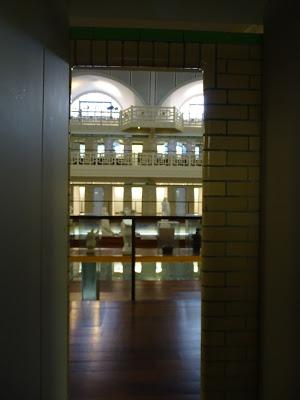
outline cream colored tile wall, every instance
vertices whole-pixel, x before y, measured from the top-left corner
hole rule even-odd
[[[204,72],[205,114],[205,127],[203,181],[203,237],[202,298],[202,400],[252,400],[256,398],[257,384],[257,293],[259,202],[260,135],[261,131],[260,117],[261,93],[260,88],[261,76],[261,46],[239,45],[202,45],[202,51]]]

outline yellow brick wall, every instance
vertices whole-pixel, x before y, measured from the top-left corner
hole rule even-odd
[[[205,130],[203,172],[203,226],[202,237],[203,241],[202,294],[202,382],[202,400],[252,400],[256,398],[257,386],[257,317],[259,196],[260,137],[261,129],[260,117],[261,93],[260,88],[261,76],[261,46],[243,45],[204,45],[202,50],[204,73],[205,118]]]
[[[181,43],[112,42],[96,41],[79,41],[71,43],[71,56],[74,64],[83,65],[118,65],[126,67],[134,66],[171,68],[200,67],[204,69],[205,125],[203,179],[203,222],[202,307],[201,400],[255,400],[257,396],[257,315],[259,215],[260,206],[259,197],[261,116],[261,56],[262,50],[260,45],[244,45]]]

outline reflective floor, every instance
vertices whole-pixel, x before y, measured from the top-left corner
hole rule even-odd
[[[113,293],[116,298],[118,291],[126,293],[128,282],[112,282],[116,286],[112,292],[106,291],[106,299],[99,302],[82,302],[75,299],[79,293],[71,293],[70,300],[70,400],[126,400],[130,399],[142,400],[159,399],[170,400],[198,400],[200,392],[200,302],[199,281],[171,282],[173,281],[137,282],[137,301],[134,305],[127,301],[113,301],[107,293]]]

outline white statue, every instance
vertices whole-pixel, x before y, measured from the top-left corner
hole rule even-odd
[[[127,216],[131,214],[131,209],[130,211],[129,207],[124,207],[123,212],[123,214]]]
[[[111,231],[110,223],[109,219],[101,219],[100,225],[102,234],[102,236],[112,236],[113,234],[112,229]],[[102,208],[102,215],[108,215],[108,212],[106,207],[104,205]]]
[[[165,196],[162,202],[162,215],[165,216],[170,216],[170,205],[166,197]]]
[[[86,241],[87,253],[94,253],[95,248],[97,243],[97,236],[99,236],[99,230],[95,230],[93,229],[87,233],[86,237]]]
[[[121,224],[121,231],[123,238],[123,243],[122,254],[131,254],[132,250],[132,243],[131,239],[132,235],[132,220],[130,219],[124,219]]]

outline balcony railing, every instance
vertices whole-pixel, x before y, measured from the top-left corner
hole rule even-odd
[[[85,126],[105,126],[105,127],[109,126],[120,127],[120,112],[118,111],[106,112],[108,111],[96,111],[98,112],[90,111],[92,112],[85,111],[83,114],[78,111],[72,111],[71,114],[71,122],[70,120],[71,127],[80,125]]]
[[[199,128],[203,126],[203,121],[199,118],[194,118],[184,119],[183,114],[175,107],[145,106],[132,106],[121,111],[90,111],[81,112],[78,110],[72,110],[70,123],[71,128],[90,127],[115,127],[123,131],[130,130],[136,130],[140,128],[170,129],[172,130],[181,131],[185,128]]]
[[[170,167],[174,166],[191,167],[200,167],[202,164],[202,159],[200,156],[193,154],[177,155],[179,154],[161,154],[152,152],[136,153],[121,153],[107,152],[103,153],[87,152],[83,153],[77,152],[71,152],[70,161],[71,165],[87,165],[92,166],[103,165],[110,166],[108,165],[133,166],[147,166]]]
[[[175,107],[160,107],[156,106],[136,107],[131,106],[130,108],[126,109],[121,112],[121,125],[123,130],[129,129],[133,129],[138,127],[151,128],[171,128],[179,130],[183,130],[183,117],[182,113],[178,111]]]

